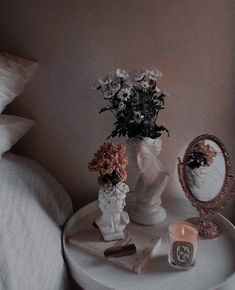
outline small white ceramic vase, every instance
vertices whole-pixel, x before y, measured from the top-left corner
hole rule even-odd
[[[105,189],[101,188],[99,191],[98,200],[98,205],[101,211],[102,211],[102,215],[95,221],[100,230],[104,240],[107,241],[122,239],[125,237],[123,232],[127,225],[130,221],[128,213],[123,210],[126,204],[125,202],[126,194],[129,190],[129,187],[125,183],[121,182],[115,186]]]
[[[130,216],[133,221],[139,224],[146,225],[153,225],[161,223],[166,217],[166,213],[165,209],[161,206],[161,197],[164,191],[169,179],[169,173],[161,171],[161,164],[158,159],[161,149],[161,141],[159,138],[153,139],[146,137],[142,139],[133,139],[128,142],[130,148],[132,161],[136,165],[139,172],[139,176],[137,180],[134,192],[136,196],[136,201],[135,205],[131,211]]]

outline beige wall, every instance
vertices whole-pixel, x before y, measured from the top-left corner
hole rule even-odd
[[[96,176],[87,172],[87,163],[99,145],[111,131],[113,121],[111,114],[98,115],[98,111],[104,104],[103,98],[90,88],[99,76],[118,67],[122,67],[131,70],[138,68],[156,67],[164,73],[159,86],[169,92],[165,110],[161,112],[160,120],[170,131],[170,138],[163,136],[163,147],[161,159],[165,167],[172,175],[166,194],[177,194],[183,196],[176,173],[177,157],[182,155],[187,144],[196,136],[205,133],[214,134],[223,140],[229,151],[235,167],[234,100],[235,86],[235,1],[223,0],[118,0],[80,0],[39,0],[9,0],[0,2],[0,49],[31,58],[37,59],[40,65],[32,81],[24,93],[6,111],[35,119],[38,123],[16,148],[17,152],[35,159],[51,172],[64,186],[69,192],[77,208],[97,197]],[[130,176],[129,185],[134,184],[134,178]]]

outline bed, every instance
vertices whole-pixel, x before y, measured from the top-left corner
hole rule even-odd
[[[70,289],[67,270],[64,260],[61,240],[63,227],[73,212],[71,200],[69,196],[56,179],[38,164],[32,160],[9,152],[12,146],[18,142],[36,122],[25,117],[3,114],[5,107],[23,92],[27,83],[30,79],[38,65],[36,61],[23,58],[0,51],[0,290],[66,290]]]
[[[0,264],[0,289],[3,290],[45,290],[43,289],[52,290],[69,289],[67,269],[63,257],[61,239],[63,226],[72,213],[72,205],[69,196],[58,182],[45,170],[35,162],[27,158],[11,153],[6,153],[2,158],[0,162],[0,251],[1,255]]]

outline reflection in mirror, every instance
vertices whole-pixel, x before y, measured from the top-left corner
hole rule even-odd
[[[221,149],[215,142],[211,140],[206,139],[200,141],[193,146],[191,152],[189,152],[188,157],[186,162],[186,166],[185,170],[186,178],[189,188],[193,195],[198,199],[202,201],[208,201],[215,198],[221,190],[225,179],[226,172],[226,168],[224,155]]]
[[[185,194],[194,206],[198,209],[200,216],[188,219],[188,221],[195,225],[198,229],[199,235],[202,239],[211,239],[219,236],[221,232],[220,226],[207,214],[218,211],[225,206],[234,195],[234,186],[235,188],[234,176],[231,172],[231,166],[227,150],[222,142],[216,136],[204,134],[195,138],[189,145],[184,155],[183,161],[179,160],[178,169],[179,179]]]

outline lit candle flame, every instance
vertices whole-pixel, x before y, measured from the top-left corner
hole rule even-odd
[[[181,230],[181,235],[184,236],[185,236],[185,228],[183,226]]]

